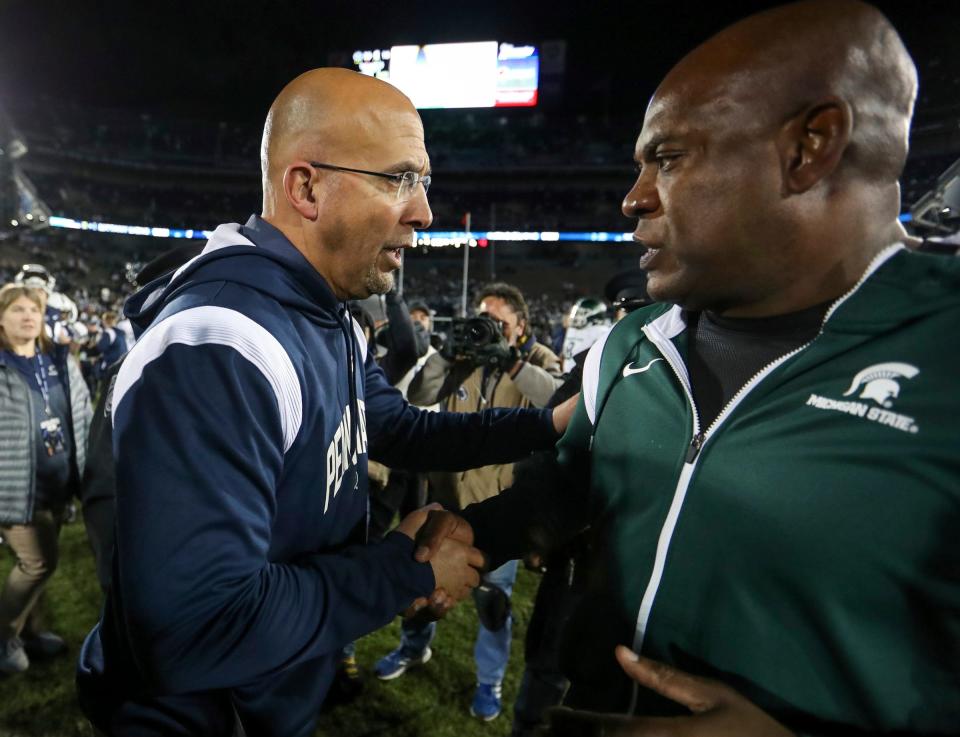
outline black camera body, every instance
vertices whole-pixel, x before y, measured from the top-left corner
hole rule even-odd
[[[503,324],[485,313],[474,317],[452,319],[448,336],[441,353],[447,358],[467,359],[476,364],[498,364],[498,348],[509,350],[503,334]]]

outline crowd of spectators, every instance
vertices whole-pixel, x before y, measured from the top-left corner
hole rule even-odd
[[[15,240],[0,241],[0,283],[10,283],[25,263],[44,264],[56,279],[56,288],[77,305],[78,320],[95,333],[104,312],[122,313],[123,302],[133,290],[131,279],[143,265],[170,247],[170,240],[73,231],[51,228],[41,231],[22,231]],[[577,246],[557,244],[501,244],[489,249],[471,249],[467,304],[472,304],[474,290],[484,283],[502,278],[517,285],[527,297],[532,333],[545,341],[556,332],[573,303],[579,298],[599,296],[611,275],[635,266],[639,250],[631,244]],[[406,302],[427,304],[437,317],[437,329],[442,331],[449,318],[460,315],[463,286],[463,250],[451,248],[418,248],[405,253],[402,289]],[[95,365],[99,355],[84,348],[81,355],[87,369]]]
[[[235,122],[177,118],[123,110],[72,106],[58,101],[45,99],[24,102],[16,109],[19,126],[35,146],[71,158],[85,160],[110,160],[128,164],[181,165],[248,170],[257,159],[262,121]],[[423,110],[422,117],[434,164],[437,169],[494,169],[621,166],[630,154],[630,141],[639,128],[639,120],[632,116],[617,118],[598,118],[591,115],[534,112],[514,114],[498,110],[477,109],[452,116],[445,111]]]
[[[12,100],[12,116],[30,151],[19,163],[55,215],[105,222],[205,229],[258,209],[260,180],[256,167],[261,121],[201,120],[128,110],[80,107],[55,99]],[[635,116],[534,110],[421,111],[436,181],[430,196],[436,230],[462,230],[466,212],[471,213],[472,230],[627,230],[618,205],[631,180],[631,143],[640,124]],[[165,248],[162,242],[143,244],[151,239],[108,239],[53,231],[22,234],[15,243],[0,243],[0,281],[8,281],[24,262],[48,263],[57,274],[59,288],[76,302],[83,316],[118,309],[129,290],[127,273]],[[533,324],[541,333],[553,328],[575,299],[597,292],[605,277],[629,265],[632,255],[590,261],[595,274],[585,273],[575,250],[528,252],[521,258],[505,258],[508,245],[499,249],[497,265],[480,258],[481,280],[500,275],[516,283],[528,296]],[[901,180],[904,209],[924,195],[955,158],[947,140],[960,115],[956,94],[960,80],[953,66],[932,58],[921,71],[924,81],[914,126],[914,147]],[[405,275],[406,295],[430,304],[440,317],[459,313],[462,285],[459,255],[423,259],[411,253]],[[576,286],[563,271],[577,267]]]
[[[256,164],[261,121],[242,122],[193,120],[115,110],[71,107],[51,100],[36,100],[14,107],[14,118],[31,150],[21,165],[55,214],[87,220],[187,228],[207,228],[258,208],[260,179]],[[623,230],[625,222],[618,205],[632,178],[631,148],[639,123],[632,115],[618,117],[552,112],[490,110],[457,112],[427,110],[422,113],[435,179],[431,202],[435,230],[461,229],[465,212],[470,212],[476,230]],[[930,81],[933,89],[919,104],[913,151],[902,178],[904,210],[925,194],[952,161],[950,141],[960,110],[946,94],[960,82],[943,70]]]

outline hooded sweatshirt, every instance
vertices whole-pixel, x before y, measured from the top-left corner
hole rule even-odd
[[[278,230],[255,216],[244,226],[220,225],[199,257],[133,296],[124,310],[140,334],[117,377],[111,402],[117,470],[117,539],[112,589],[101,620],[85,641],[77,674],[82,708],[102,731],[125,734],[228,735],[238,719],[249,735],[309,735],[333,675],[337,651],[345,644],[384,625],[435,584],[431,566],[412,560],[413,542],[399,532],[365,546],[368,455],[396,467],[453,469],[516,458],[556,440],[549,411],[492,411],[471,415],[423,412],[408,405],[377,368],[355,323],[319,274]]]
[[[960,438],[956,384],[960,345],[955,332],[960,313],[960,260],[910,252],[895,244],[876,256],[858,283],[829,307],[816,337],[760,369],[728,402],[710,426],[703,424],[689,380],[689,319],[679,306],[658,305],[632,313],[592,348],[585,362],[582,399],[558,448],[559,470],[534,489],[515,488],[463,512],[494,566],[523,550],[528,527],[545,539],[557,539],[591,524],[589,550],[576,567],[582,588],[561,642],[562,668],[572,683],[564,702],[574,708],[665,717],[685,713],[684,708],[631,681],[612,655],[617,643],[698,676],[722,680],[790,730],[803,736],[956,735],[960,724],[960,551],[955,538],[960,512]]]

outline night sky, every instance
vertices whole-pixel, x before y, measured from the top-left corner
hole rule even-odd
[[[483,40],[523,42],[563,39],[568,43],[563,105],[570,110],[603,106],[608,112],[641,112],[659,79],[685,52],[720,28],[752,11],[779,3],[741,0],[721,3],[687,0],[622,3],[522,1],[460,2],[302,2],[223,0],[160,3],[60,0],[0,0],[0,103],[49,97],[82,104],[246,122],[261,119],[274,96],[289,79],[308,68],[326,65],[329,52],[389,46],[393,44]],[[902,0],[877,3],[898,27],[922,71],[932,62],[960,64],[956,50],[960,27],[960,3],[955,0]]]

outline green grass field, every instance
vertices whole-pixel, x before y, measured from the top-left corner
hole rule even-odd
[[[513,597],[514,614],[513,645],[510,664],[504,686],[504,712],[493,722],[481,723],[467,713],[475,685],[472,649],[478,620],[471,602],[465,602],[440,623],[431,662],[391,682],[379,682],[371,673],[374,661],[397,645],[399,634],[398,621],[358,642],[357,658],[364,672],[365,688],[360,698],[352,704],[334,708],[322,716],[316,734],[325,737],[366,737],[376,735],[406,736],[433,735],[444,737],[498,736],[509,734],[512,708],[523,664],[523,637],[531,611],[538,577],[521,569]],[[25,674],[0,679],[0,737],[90,737],[93,733],[77,706],[74,685],[74,664],[83,638],[98,618],[101,601],[82,522],[66,525],[61,536],[61,558],[58,570],[48,585],[48,623],[69,642],[69,655],[50,661],[33,663]],[[4,580],[14,559],[5,545],[0,553],[0,580]]]

